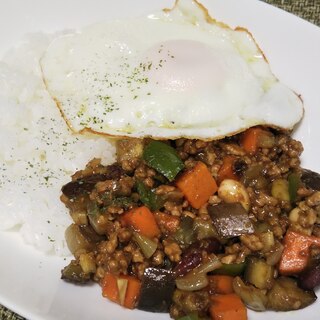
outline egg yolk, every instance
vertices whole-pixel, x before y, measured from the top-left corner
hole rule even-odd
[[[149,72],[148,77],[151,83],[154,83],[168,91],[188,91],[201,88],[204,89],[210,85],[210,88],[217,87],[224,82],[225,74],[224,66],[222,60],[216,52],[206,44],[197,41],[189,40],[172,40],[160,43],[147,50],[145,60],[152,61],[153,65]]]

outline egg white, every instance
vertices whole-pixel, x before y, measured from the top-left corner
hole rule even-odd
[[[51,43],[41,61],[43,77],[48,90],[54,98],[70,128],[75,132],[92,131],[103,134],[122,136],[164,138],[176,138],[181,137],[207,139],[216,139],[238,132],[255,125],[267,125],[291,130],[303,115],[303,107],[301,99],[277,79],[272,73],[266,59],[249,32],[241,28],[234,30],[211,18],[205,8],[196,1],[188,0],[179,0],[173,9],[133,19],[110,21],[89,26],[78,32],[57,38]]]

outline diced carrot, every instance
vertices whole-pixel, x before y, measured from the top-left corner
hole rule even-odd
[[[259,138],[265,131],[259,127],[253,127],[248,129],[243,133],[240,143],[245,151],[248,153],[253,154],[257,152],[259,145]]]
[[[101,284],[102,288],[102,295],[112,301],[118,304],[122,304],[120,302],[118,282],[119,279],[123,279],[128,281],[125,293],[125,296],[122,305],[127,308],[131,309],[135,308],[138,297],[139,298],[141,286],[141,282],[136,278],[132,276],[126,275],[122,275],[116,276],[110,273],[106,273],[103,279]]]
[[[128,281],[128,283],[125,297],[123,306],[130,309],[134,309],[136,305],[136,303],[140,295],[141,283],[136,277],[126,275],[122,275],[118,277],[120,278],[129,280]]]
[[[209,285],[209,289],[211,293],[222,294],[229,294],[234,292],[233,287],[233,281],[234,277],[226,275],[210,275],[209,277],[208,275]]]
[[[114,275],[110,273],[106,273],[103,279],[101,284],[102,288],[102,293],[103,297],[105,297],[114,302],[119,303],[119,292],[117,284],[117,277]]]
[[[215,295],[210,296],[212,303],[209,310],[210,314],[212,320],[247,320],[247,310],[245,306],[241,300],[240,297],[233,293],[229,294]]]
[[[310,246],[315,245],[320,247],[320,238],[312,236],[305,235],[289,230],[286,234],[283,241],[284,245],[284,249],[280,260],[279,269],[280,274],[285,275],[289,275],[298,274],[306,268],[309,259],[310,253]]]
[[[198,209],[204,204],[208,201],[209,197],[215,193],[218,188],[215,180],[212,176],[209,170],[206,165],[202,162],[197,162],[194,168],[186,172],[177,180],[176,185],[182,192],[193,208]]]
[[[234,156],[228,155],[224,157],[222,165],[220,168],[218,172],[218,183],[220,184],[224,179],[228,179],[239,180],[237,176],[234,174],[233,169],[233,165],[236,159]]]
[[[162,228],[166,231],[171,233],[175,232],[178,228],[180,223],[180,219],[177,217],[163,212],[157,211],[156,213],[155,211],[155,216],[157,223],[162,230]]]
[[[122,226],[132,226],[134,230],[149,238],[157,237],[161,233],[153,213],[145,206],[134,208],[127,212],[122,215],[120,219]]]

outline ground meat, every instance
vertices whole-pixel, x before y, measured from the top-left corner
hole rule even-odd
[[[150,166],[142,157],[144,147],[151,140],[127,139],[117,143],[118,153],[117,163],[110,166],[103,166],[99,159],[94,159],[87,164],[86,168],[75,173],[70,183],[63,187],[62,201],[69,208],[71,216],[76,224],[90,225],[103,238],[90,253],[83,249],[83,254],[92,257],[95,267],[87,277],[101,283],[107,272],[116,275],[129,275],[140,280],[144,278],[145,268],[154,267],[164,269],[172,273],[177,264],[187,261],[188,252],[201,252],[201,256],[188,258],[190,263],[195,263],[191,270],[204,262],[214,252],[223,264],[242,264],[249,255],[265,261],[284,237],[288,229],[309,235],[320,237],[320,191],[313,191],[301,182],[295,199],[280,199],[271,191],[273,181],[277,179],[287,180],[290,173],[300,174],[300,155],[303,150],[301,143],[293,139],[285,132],[281,133],[271,129],[267,133],[270,140],[268,145],[264,145],[252,154],[245,150],[242,143],[242,134],[216,141],[208,141],[181,139],[163,142],[173,147],[183,163],[184,169],[177,175],[178,179],[199,161],[203,162],[217,183],[218,191],[210,195],[205,203],[198,208],[192,207],[187,197],[176,185],[176,181],[169,181],[161,172]],[[236,197],[227,197],[221,193],[221,171],[225,164],[225,156],[231,156],[234,161],[231,168],[232,172],[231,185],[240,184],[249,199],[243,206],[255,233],[223,238],[209,213],[212,206],[223,204]],[[210,301],[209,290],[183,291],[176,288],[173,295],[170,311],[170,316],[176,319],[189,314],[196,313],[202,318],[207,318]],[[126,212],[143,205],[149,208],[159,230],[152,236],[148,236],[134,223],[127,223],[123,217]],[[219,244],[214,250],[209,246],[198,248],[205,241]],[[265,234],[270,235],[275,244],[266,248]],[[320,247],[312,247],[312,257],[320,254]],[[138,186],[142,181],[146,192],[141,195]],[[145,247],[136,238],[138,233],[142,237]],[[277,265],[273,277],[278,278]],[[146,253],[146,248],[152,251]]]
[[[179,262],[181,258],[182,251],[178,243],[171,239],[169,239],[163,241],[164,251],[165,253],[172,262]]]
[[[169,312],[171,316],[176,319],[181,316],[193,313],[197,313],[201,316],[205,315],[210,303],[208,291],[202,291],[188,292],[179,290],[175,290],[173,296],[173,300],[174,304]]]
[[[258,236],[254,234],[245,234],[240,236],[240,241],[248,248],[252,251],[258,251],[262,249],[263,248],[263,244]]]

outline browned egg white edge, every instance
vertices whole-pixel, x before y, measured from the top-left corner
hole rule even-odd
[[[186,138],[190,139],[190,136],[174,136],[162,138],[163,137],[154,137],[151,135],[146,135],[139,137],[132,137],[129,133],[122,135],[121,134],[117,135],[108,134],[108,133],[99,132],[87,127],[79,131],[75,131],[72,125],[65,115],[62,109],[60,101],[55,97],[51,93],[46,82],[41,64],[40,62],[41,73],[43,81],[47,91],[54,101],[59,110],[62,117],[73,134],[92,134],[114,139],[133,138],[140,138],[138,139],[150,138],[156,140],[175,140],[181,138]],[[208,9],[202,4],[196,0],[192,0],[199,8],[204,13],[205,17],[207,23],[211,24],[215,24],[223,28],[238,32],[243,32],[247,33],[254,43],[261,54],[264,60],[269,64],[268,60],[252,34],[247,28],[239,26],[233,28],[223,22],[217,20],[213,18],[210,14]],[[260,126],[272,128],[279,131],[287,132],[291,133],[301,122],[304,116],[305,111],[303,106],[303,113],[301,119],[291,128],[284,128],[267,123],[263,124],[257,124],[253,126]],[[192,139],[199,139],[203,141],[209,141],[218,140],[238,134],[250,128],[251,127],[245,127],[226,135],[205,138],[201,137],[193,136]],[[162,11],[166,13],[170,13],[171,11],[175,10],[178,5],[180,0],[176,0],[174,5],[171,9],[169,8],[164,8]],[[301,95],[292,90],[292,91],[300,100],[303,105],[303,100]],[[274,77],[279,81],[279,80],[270,69]]]

